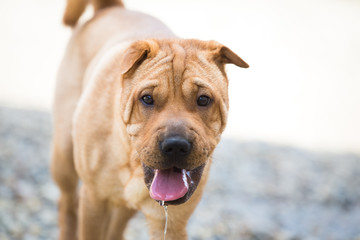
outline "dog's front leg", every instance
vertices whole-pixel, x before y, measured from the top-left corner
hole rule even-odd
[[[107,222],[107,201],[98,198],[94,192],[90,189],[83,185],[81,189],[80,195],[79,216],[79,240],[96,240],[105,239],[105,233]]]

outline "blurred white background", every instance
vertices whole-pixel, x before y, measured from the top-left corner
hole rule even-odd
[[[230,112],[229,121],[225,136],[247,141],[258,140],[301,147],[313,150],[360,153],[360,0],[254,0],[250,1],[240,0],[235,1],[189,0],[176,1],[154,0],[124,0],[125,4],[128,8],[145,12],[160,18],[181,37],[207,40],[214,39],[228,46],[251,65],[249,69],[239,69],[233,66],[228,66],[228,73],[230,81]],[[12,107],[50,110],[57,69],[71,30],[63,26],[61,22],[65,0],[13,0],[0,2],[0,105]]]

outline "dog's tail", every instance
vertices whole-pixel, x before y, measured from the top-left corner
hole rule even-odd
[[[94,11],[108,7],[113,6],[124,6],[122,2],[122,0],[67,0],[66,8],[64,13],[63,20],[64,24],[71,27],[75,26],[78,20],[84,11],[88,3],[89,3],[90,1],[94,8]]]

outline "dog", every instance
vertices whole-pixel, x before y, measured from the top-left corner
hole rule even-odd
[[[74,29],[58,73],[53,110],[53,132],[51,173],[60,190],[59,215],[60,240],[79,239],[84,240],[121,239],[128,220],[138,211],[144,213],[148,226],[150,239],[163,239],[165,214],[159,203],[168,206],[169,218],[166,239],[187,239],[186,224],[201,198],[209,172],[213,152],[226,125],[229,104],[228,97],[228,80],[224,68],[225,64],[233,64],[245,69],[249,65],[227,47],[215,41],[206,41],[179,38],[160,21],[149,15],[125,9],[123,3],[119,0],[68,0],[63,21]],[[94,6],[94,17],[82,24],[76,24],[88,3]]]

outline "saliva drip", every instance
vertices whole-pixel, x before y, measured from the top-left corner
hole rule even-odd
[[[165,219],[164,234],[164,240],[166,240],[167,227],[168,223],[168,213],[167,204],[166,206],[165,201],[161,201],[160,204],[164,209],[165,215]]]

